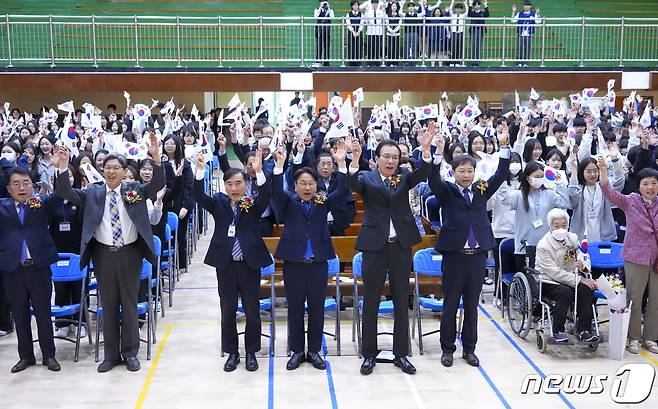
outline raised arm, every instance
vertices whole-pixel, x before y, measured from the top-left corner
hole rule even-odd
[[[197,154],[196,161],[195,180],[192,189],[192,197],[201,207],[207,211],[211,212],[215,209],[215,204],[217,199],[206,194],[204,181],[206,164],[203,154]]]
[[[607,165],[604,159],[600,157],[597,163],[599,169],[600,175],[600,184],[603,195],[613,204],[617,207],[625,211],[628,209],[629,197],[618,192],[614,190],[610,184]]]
[[[153,171],[153,175],[152,180],[142,186],[145,196],[154,200],[156,199],[158,191],[165,187],[166,181],[164,170],[161,164],[161,157],[157,137],[154,132],[149,132],[149,139],[150,143],[149,148],[149,153],[154,161],[155,165]]]
[[[274,170],[271,177],[271,186],[272,196],[279,214],[284,214],[289,202],[291,199],[288,193],[283,189],[283,171],[286,158],[286,153],[282,147],[279,147],[272,153],[275,159],[276,163]]]
[[[82,190],[73,189],[70,182],[68,173],[69,153],[68,149],[64,146],[60,146],[53,159],[57,164],[58,174],[56,180],[56,185],[55,187],[58,194],[63,198],[79,206],[84,204],[87,192]]]
[[[328,196],[327,203],[328,208],[332,210],[344,207],[347,192],[346,181],[347,168],[346,163],[346,146],[344,141],[340,141],[336,147],[332,151],[332,156],[338,165],[337,182],[336,184],[337,188]]]
[[[493,196],[507,178],[509,174],[509,169],[511,153],[509,143],[509,134],[506,125],[501,125],[498,130],[498,138],[500,145],[500,150],[498,166],[496,171],[488,181],[487,184],[487,188],[484,194],[487,200]]]
[[[255,205],[261,215],[266,210],[269,204],[271,196],[271,186],[272,180],[266,177],[263,167],[263,161],[262,152],[259,148],[256,152],[253,163],[253,168],[256,174],[256,180],[258,187],[258,195],[255,201]]]

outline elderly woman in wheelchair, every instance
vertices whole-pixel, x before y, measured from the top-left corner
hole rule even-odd
[[[569,340],[566,335],[565,328],[568,311],[576,305],[575,312],[575,328],[578,340],[582,343],[598,343],[597,333],[592,333],[592,322],[594,317],[593,300],[593,293],[596,288],[596,281],[590,277],[591,264],[588,257],[579,252],[580,243],[576,234],[568,232],[569,216],[565,210],[555,208],[547,213],[547,220],[550,230],[539,242],[536,249],[535,267],[539,274],[540,287],[539,289],[540,299],[552,300],[551,307],[553,341],[558,344],[568,344]]]

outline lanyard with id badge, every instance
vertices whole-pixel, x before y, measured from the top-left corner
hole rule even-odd
[[[68,215],[68,209],[65,202],[64,202],[63,207],[63,221],[59,222],[59,232],[70,232],[71,230],[71,223],[67,220],[69,220]],[[75,211],[75,206],[73,206],[71,210]]]
[[[228,226],[227,237],[230,238],[234,238],[236,233],[236,226],[239,213],[239,208],[238,210],[237,204],[234,211],[232,205],[231,208],[233,211],[233,219],[232,223]]]
[[[537,192],[536,191],[533,195],[531,192],[530,196],[532,197],[534,206],[534,213],[535,217],[532,223],[534,228],[537,229],[543,226],[543,222],[539,216],[539,199],[540,198],[536,197]]]

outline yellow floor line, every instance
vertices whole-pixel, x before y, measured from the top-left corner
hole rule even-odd
[[[640,355],[644,357],[644,358],[655,366],[658,367],[658,361],[647,353],[641,350],[639,351]]]
[[[158,347],[156,354],[154,358],[135,405],[135,409],[141,409],[145,400],[147,394],[149,390],[162,353],[167,343],[170,334],[173,328],[174,324],[168,324]]]

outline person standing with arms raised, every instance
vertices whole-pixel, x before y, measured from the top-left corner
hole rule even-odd
[[[423,153],[418,169],[410,173],[399,173],[400,149],[397,143],[389,139],[381,141],[375,150],[377,169],[370,171],[359,171],[358,165],[362,150],[361,145],[355,140],[352,145],[353,158],[349,169],[348,188],[362,196],[365,207],[364,219],[356,243],[356,249],[363,252],[363,279],[365,288],[363,314],[363,351],[364,361],[359,371],[364,375],[372,373],[378,352],[377,345],[377,316],[380,299],[387,274],[394,305],[394,333],[393,352],[395,356],[394,362],[404,373],[413,374],[416,370],[406,357],[409,352],[408,333],[409,329],[408,310],[409,280],[412,264],[411,247],[422,240],[409,204],[409,190],[428,177],[431,171],[431,157],[430,146],[433,136],[426,128],[420,135],[419,140]]]
[[[224,170],[224,181],[226,193],[218,193],[210,197],[204,191],[204,179],[206,163],[203,154],[198,155],[196,162],[196,175],[192,193],[194,200],[212,215],[215,222],[215,228],[204,263],[216,268],[217,279],[221,310],[221,334],[222,350],[230,354],[224,366],[224,371],[229,372],[235,370],[240,360],[236,319],[239,292],[241,296],[246,316],[245,341],[246,359],[246,369],[251,372],[259,368],[255,353],[260,350],[261,324],[259,312],[260,269],[272,264],[272,259],[259,230],[260,216],[269,204],[271,183],[267,182],[262,166],[262,153],[259,149],[254,155],[252,166],[256,176],[254,183],[258,184],[258,196],[252,199],[247,193],[247,173],[234,167]]]
[[[63,147],[59,149],[58,174],[55,190],[65,199],[75,204],[84,206],[81,248],[81,268],[87,267],[92,260],[98,282],[103,311],[104,361],[98,366],[98,372],[106,372],[125,361],[128,370],[135,371],[141,369],[137,355],[140,345],[137,307],[142,259],[146,259],[152,264],[156,264],[152,232],[147,210],[146,199],[156,200],[157,193],[165,186],[165,176],[161,164],[161,157],[155,132],[151,128],[145,130],[150,142],[149,153],[155,164],[151,181],[145,184],[135,183],[121,184],[127,166],[125,157],[111,154],[106,156],[103,163],[103,173],[105,184],[91,185],[85,190],[72,189],[68,176],[69,150]]]

